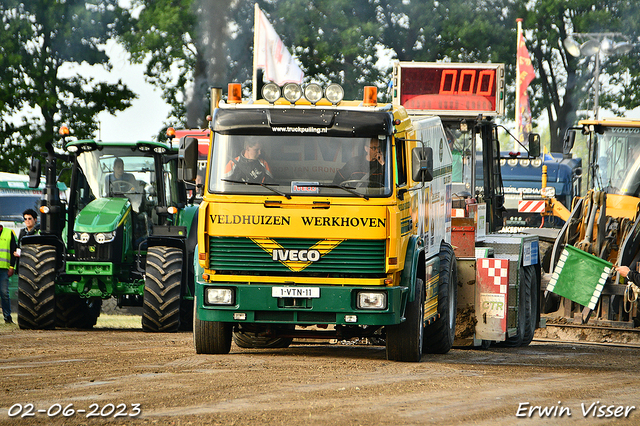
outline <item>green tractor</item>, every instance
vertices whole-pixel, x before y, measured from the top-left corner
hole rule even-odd
[[[119,306],[142,306],[142,330],[152,332],[171,332],[188,329],[192,326],[194,280],[193,258],[196,241],[198,207],[188,200],[184,184],[178,181],[177,147],[161,142],[114,143],[89,140],[78,140],[65,143],[65,153],[56,152],[51,143],[47,144],[45,169],[46,185],[41,203],[41,234],[23,238],[19,268],[18,323],[21,329],[50,329],[60,327],[90,329],[96,324],[103,300],[115,297]],[[71,165],[71,177],[66,201],[61,199],[58,187],[56,165],[60,161]],[[32,157],[30,168],[30,185],[39,185],[42,165],[39,157]]]

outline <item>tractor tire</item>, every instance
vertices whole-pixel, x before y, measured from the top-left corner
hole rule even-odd
[[[525,287],[525,323],[523,335],[523,341],[521,346],[526,346],[530,344],[533,339],[535,333],[535,329],[538,313],[538,294],[535,283],[536,279],[536,271],[534,265],[530,265],[525,267],[521,268],[521,280]]]
[[[233,333],[233,340],[239,348],[286,348],[290,346],[293,341],[293,338],[281,337],[271,337],[259,336],[258,333],[245,331],[237,331]]]
[[[56,298],[56,325],[60,327],[82,329],[91,329],[96,323],[101,311],[102,303],[102,299],[87,299],[79,297],[77,294],[59,294]]]
[[[22,249],[19,271],[18,298],[18,324],[21,329],[54,329],[56,317],[55,310],[56,249],[53,245],[32,245],[25,245]]]
[[[148,248],[146,262],[146,272],[142,321],[143,332],[177,332],[180,326],[181,289],[183,262],[183,254],[181,250],[173,247],[157,246]]]
[[[424,313],[425,291],[424,281],[417,277],[415,297],[413,302],[408,302],[405,311],[405,321],[399,324],[390,326],[386,326],[386,359],[391,360],[405,362],[419,362],[422,356],[422,352],[424,335]]]
[[[439,254],[440,260],[440,265],[438,291],[438,311],[439,317],[433,322],[425,327],[425,334],[423,352],[428,353],[445,354],[452,348],[455,337],[455,330],[457,310],[457,289],[458,285],[457,274],[457,263],[453,249],[450,244],[443,242],[441,245],[441,250]]]
[[[194,346],[197,354],[228,354],[231,348],[233,324],[229,323],[206,321],[200,320],[197,316],[195,308],[197,305],[194,300],[193,327]]]

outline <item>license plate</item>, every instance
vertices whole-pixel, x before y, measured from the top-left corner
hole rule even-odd
[[[320,288],[314,287],[272,287],[272,297],[281,298],[320,298]]]

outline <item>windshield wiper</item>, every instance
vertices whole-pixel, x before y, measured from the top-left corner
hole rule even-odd
[[[291,196],[285,193],[274,188],[271,188],[270,185],[278,185],[274,183],[273,184],[269,184],[260,182],[249,182],[227,179],[221,179],[222,181],[232,183],[244,184],[246,185],[261,186],[279,195],[286,197],[287,199],[291,199]]]
[[[352,194],[360,197],[366,199],[364,200],[369,200],[369,197],[356,191],[356,188],[348,186],[344,186],[333,184],[328,184],[315,183],[311,184],[304,184],[304,186],[311,187],[317,187],[330,188],[341,189],[346,191]]]

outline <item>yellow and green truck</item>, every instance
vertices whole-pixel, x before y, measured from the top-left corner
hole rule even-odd
[[[402,105],[377,103],[376,87],[365,87],[362,101],[344,101],[339,85],[330,86],[285,84],[282,88],[270,83],[262,88],[263,99],[250,103],[241,101],[239,85],[230,85],[227,101],[220,101],[221,90],[212,91],[214,110],[211,123],[211,141],[203,199],[199,208],[194,323],[194,342],[197,353],[229,353],[233,340],[239,347],[287,347],[294,338],[348,339],[357,337],[385,342],[388,360],[419,361],[424,352],[447,353],[454,344],[459,283],[457,261],[451,242],[452,226],[452,156],[441,118],[435,115],[411,116]],[[179,174],[186,180],[194,180],[197,172],[197,139],[186,137],[180,141]]]

